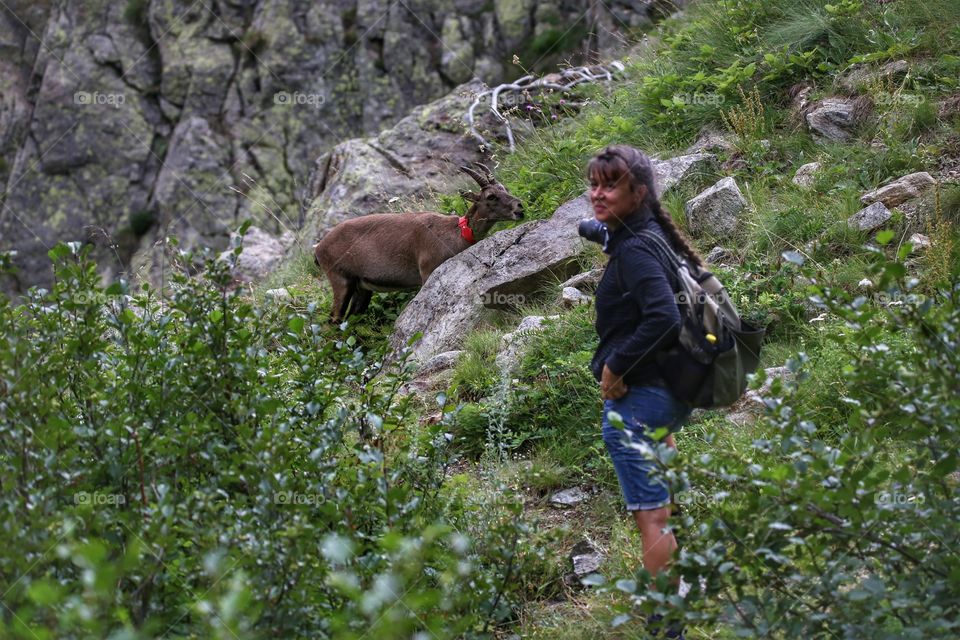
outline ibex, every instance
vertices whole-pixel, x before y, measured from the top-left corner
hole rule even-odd
[[[421,287],[440,264],[464,250],[487,234],[497,221],[523,219],[523,205],[499,183],[484,164],[473,163],[480,171],[465,165],[459,169],[474,179],[480,187],[479,193],[460,191],[462,197],[473,203],[463,217],[428,212],[372,214],[345,221],[331,229],[314,248],[316,264],[322,268],[330,282],[333,293],[331,321],[337,324],[350,315],[365,311],[374,291],[396,291]]]

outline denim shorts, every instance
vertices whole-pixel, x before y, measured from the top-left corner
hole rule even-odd
[[[667,427],[671,433],[679,429],[690,414],[691,407],[675,399],[667,389],[654,386],[628,387],[628,393],[617,400],[604,400],[602,423],[603,440],[610,455],[629,511],[658,509],[671,503],[668,487],[661,479],[652,477],[651,473],[659,464],[642,450],[641,443],[645,443],[655,450],[656,442],[650,437],[658,428]],[[620,413],[625,429],[621,430],[611,425],[607,415],[611,410]]]

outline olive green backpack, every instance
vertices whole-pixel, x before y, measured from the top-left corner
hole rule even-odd
[[[679,338],[673,345],[659,352],[657,358],[661,374],[676,397],[694,407],[713,408],[728,406],[736,402],[747,388],[747,374],[754,372],[758,365],[761,346],[765,331],[751,326],[742,320],[720,281],[711,273],[690,262],[676,252],[664,238],[650,230],[643,230],[635,240],[654,250],[672,283],[681,315],[682,326]]]

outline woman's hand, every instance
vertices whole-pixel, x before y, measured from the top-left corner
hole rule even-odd
[[[601,397],[605,400],[615,400],[624,396],[628,391],[628,387],[624,382],[622,377],[615,374],[604,364],[601,379]]]

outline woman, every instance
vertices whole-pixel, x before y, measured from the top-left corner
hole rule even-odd
[[[673,397],[659,374],[655,355],[679,336],[681,321],[670,274],[666,272],[649,239],[640,237],[641,230],[651,230],[668,240],[676,251],[687,256],[690,261],[702,266],[701,259],[661,207],[654,188],[655,181],[651,162],[641,151],[625,145],[609,146],[589,162],[590,194],[596,220],[606,225],[610,236],[603,250],[611,256],[596,293],[596,327],[600,340],[591,366],[600,386],[604,404],[602,422],[603,439],[614,465],[628,510],[632,512],[641,533],[644,566],[653,576],[666,568],[678,544],[667,527],[671,501],[667,485],[650,474],[657,464],[638,448],[642,442],[656,449],[652,434],[661,426],[669,429],[666,445],[674,447],[672,432],[680,428],[691,408]],[[625,431],[612,426],[607,415],[613,410],[623,418]]]

